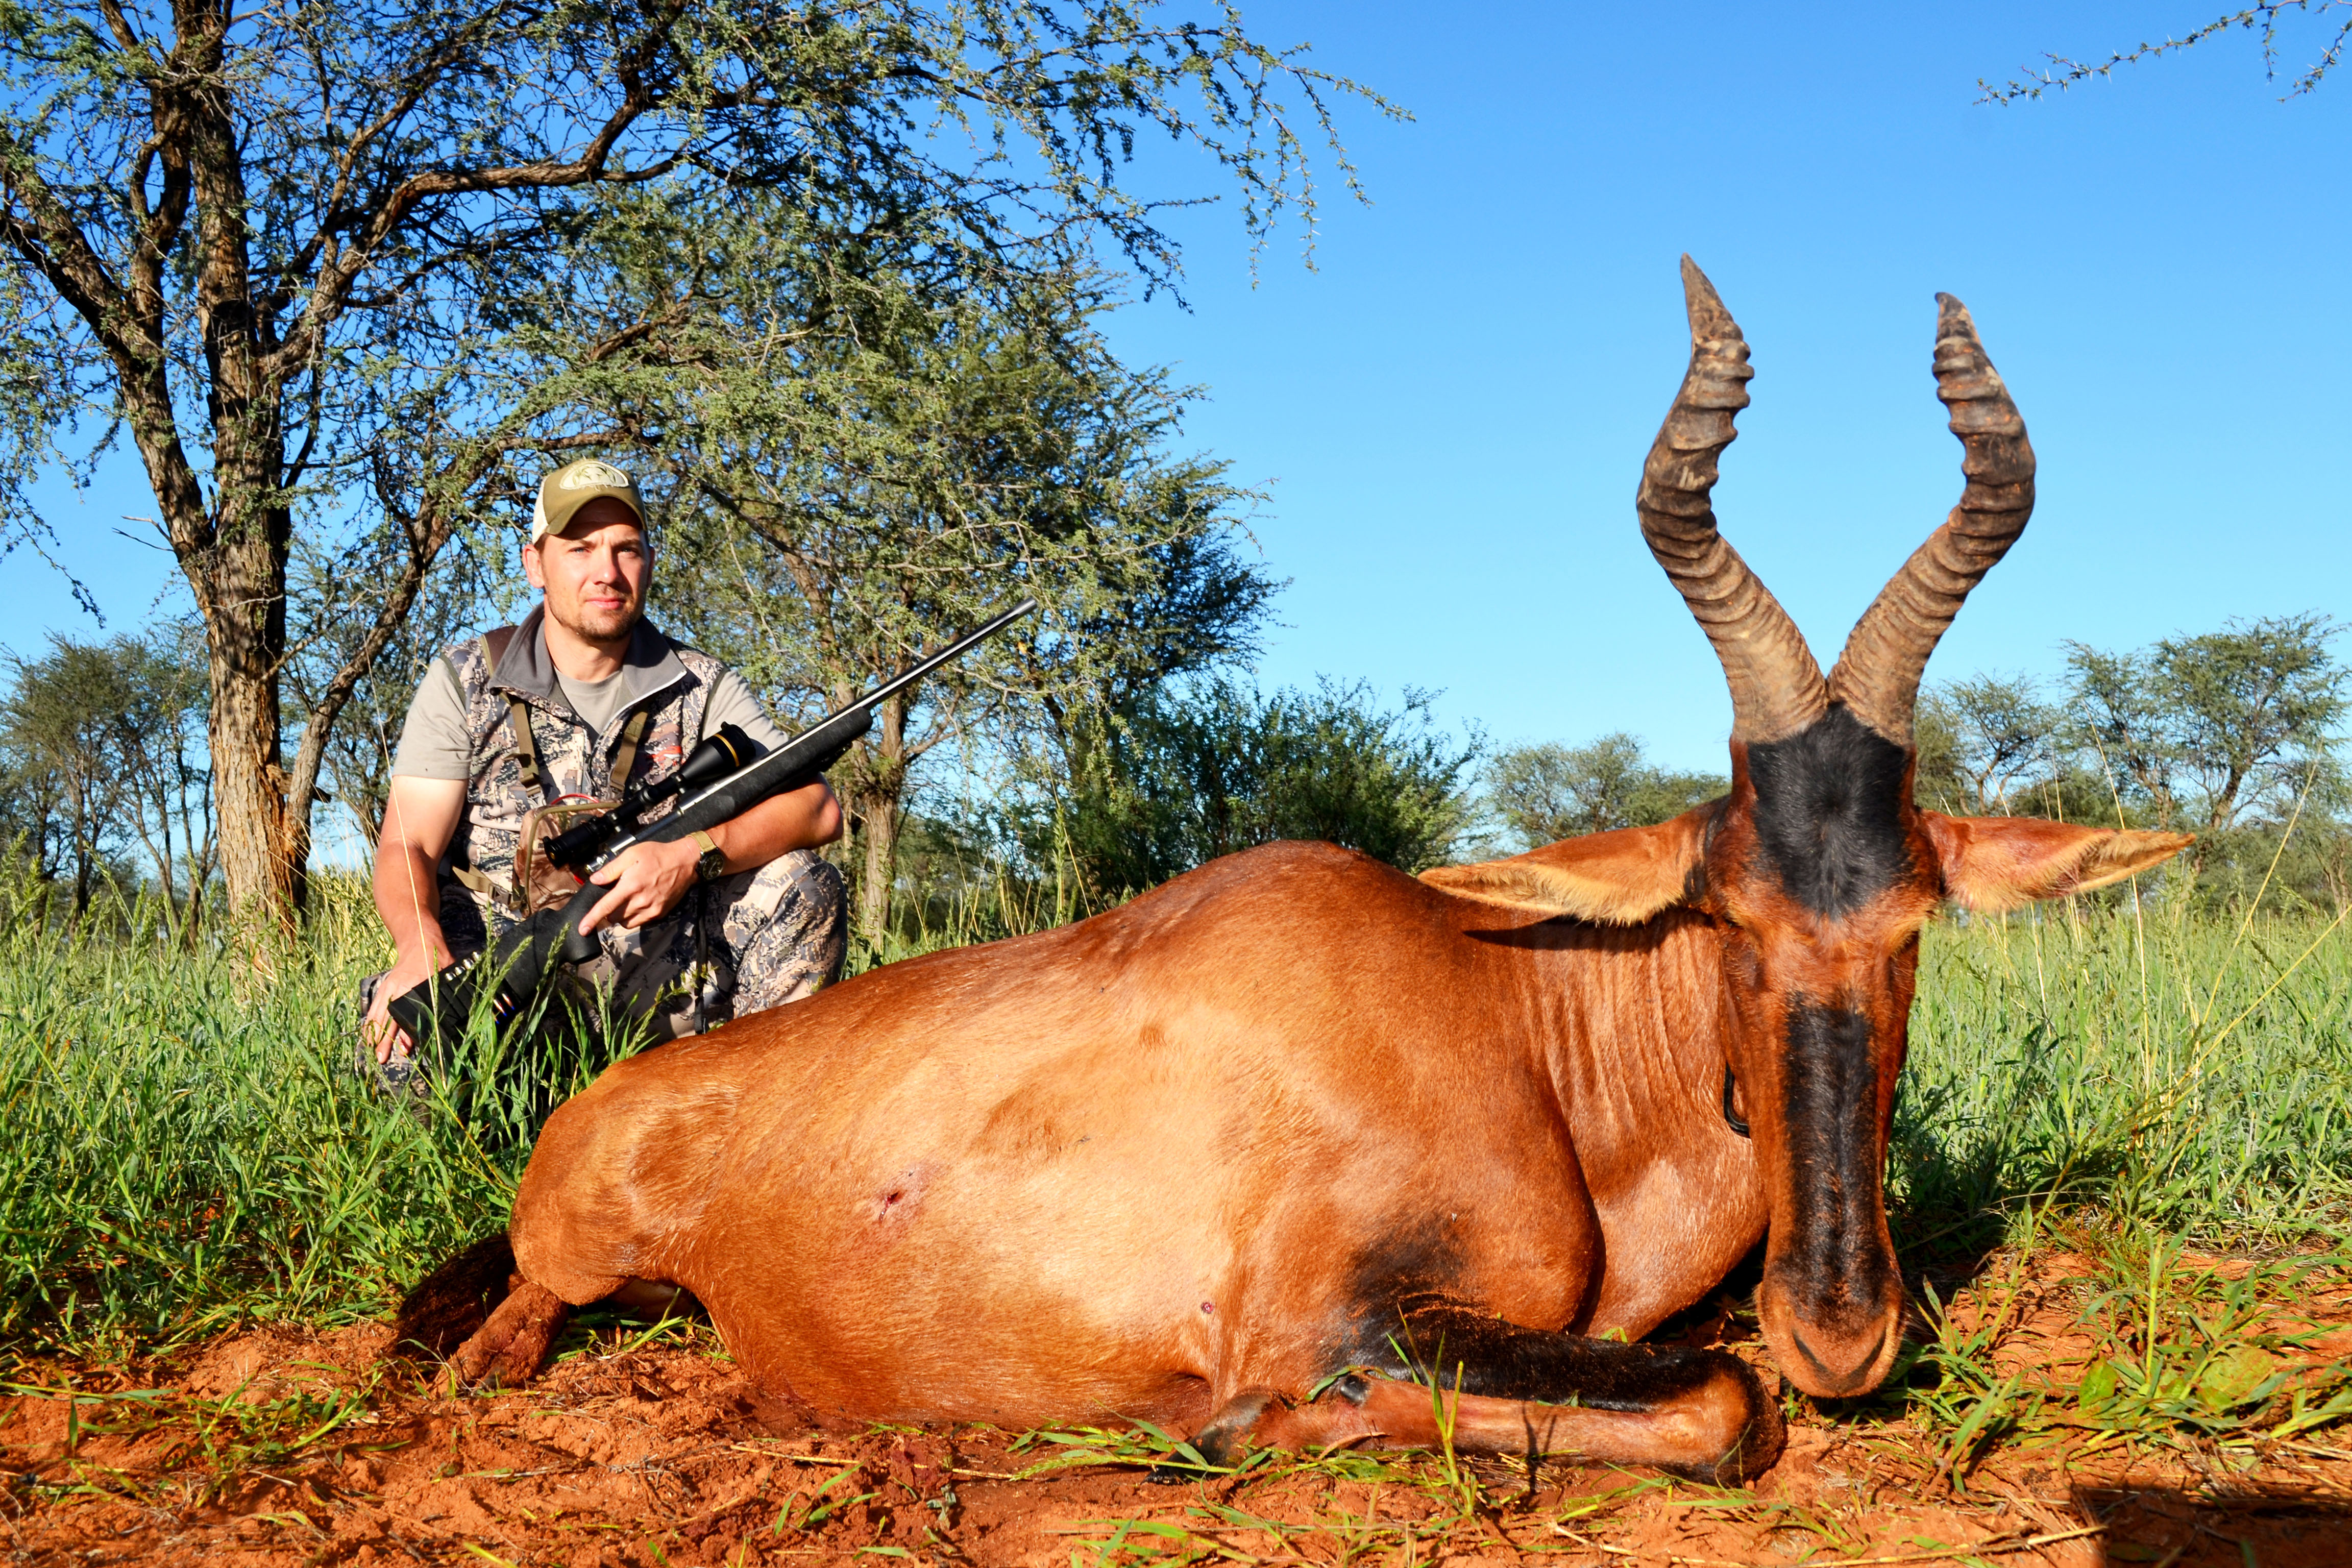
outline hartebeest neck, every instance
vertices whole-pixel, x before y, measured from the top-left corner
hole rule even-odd
[[[1752,1148],[1726,1124],[1719,1107],[1728,1016],[1719,944],[1706,916],[1675,909],[1638,927],[1616,928],[1562,922],[1531,929],[1518,994],[1536,1068],[1549,1078],[1607,1242],[1604,1277],[1585,1328],[1640,1332],[1705,1295],[1765,1233],[1765,1205]]]

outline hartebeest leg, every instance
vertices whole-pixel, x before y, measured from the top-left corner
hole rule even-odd
[[[1784,1436],[1780,1415],[1751,1369],[1722,1352],[1632,1345],[1520,1327],[1458,1304],[1422,1297],[1403,1303],[1386,1343],[1362,1360],[1366,1373],[1342,1376],[1313,1404],[1299,1405],[1259,1388],[1234,1395],[1194,1436],[1194,1447],[1213,1464],[1228,1464],[1244,1442],[1315,1448],[1356,1439],[1395,1448],[1450,1445],[1465,1452],[1570,1454],[1729,1484],[1755,1475],[1778,1459]]]
[[[541,1286],[523,1280],[507,1296],[480,1329],[459,1346],[449,1361],[462,1384],[497,1388],[518,1388],[536,1376],[572,1311],[572,1306]]]
[[[516,1387],[534,1377],[569,1317],[571,1306],[516,1271],[509,1237],[502,1233],[476,1243],[440,1266],[404,1298],[395,1327],[396,1342],[447,1357],[462,1383]]]

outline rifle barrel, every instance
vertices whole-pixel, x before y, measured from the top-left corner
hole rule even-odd
[[[683,801],[663,820],[614,839],[597,858],[595,869],[637,843],[667,841],[731,819],[806,771],[814,758],[824,757],[824,766],[866,731],[875,708],[1038,607],[1032,597],[869,691],[764,756]]]
[[[919,662],[828,718],[841,717],[861,708],[875,707],[944,665],[955,659],[1016,620],[1039,608],[1035,598],[1029,598],[933,655]]]

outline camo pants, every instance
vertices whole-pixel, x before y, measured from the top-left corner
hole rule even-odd
[[[814,850],[796,850],[769,863],[690,889],[669,914],[634,931],[607,927],[597,931],[604,955],[571,973],[567,981],[585,1000],[595,989],[609,989],[612,1008],[635,1024],[639,1037],[652,1042],[681,1037],[732,1019],[802,999],[838,977],[845,954],[847,910],[839,870]],[[390,1059],[380,1064],[364,1038],[354,1045],[354,1071],[397,1101],[422,1101],[431,1095],[425,1065],[397,1045]],[[383,974],[361,982],[359,1016],[364,1019]],[[471,952],[452,942],[453,961]]]

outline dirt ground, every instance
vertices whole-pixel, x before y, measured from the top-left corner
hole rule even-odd
[[[945,1563],[1077,1564],[1151,1561],[1410,1564],[1547,1561],[1692,1564],[1818,1562],[2352,1568],[2352,1436],[2340,1427],[2264,1447],[2120,1443],[2059,1426],[1998,1446],[1956,1478],[1927,1436],[1891,1422],[1798,1407],[1783,1460],[1750,1489],[1733,1492],[1620,1471],[1506,1462],[1450,1466],[1443,1456],[1335,1455],[1174,1486],[1148,1482],[1132,1444],[1106,1435],[1020,1438],[981,1427],[777,1435],[755,1420],[751,1389],[700,1330],[647,1343],[644,1331],[614,1325],[576,1334],[569,1354],[526,1391],[456,1397],[434,1369],[387,1358],[389,1330],[367,1323],[322,1335],[271,1327],[224,1339],[175,1363],[110,1373],[24,1363],[0,1398],[0,1549],[25,1563],[389,1564],[751,1564],[898,1558]],[[2059,1305],[2020,1297],[2004,1308],[2000,1353],[2014,1364],[2063,1364],[2074,1353]]]

